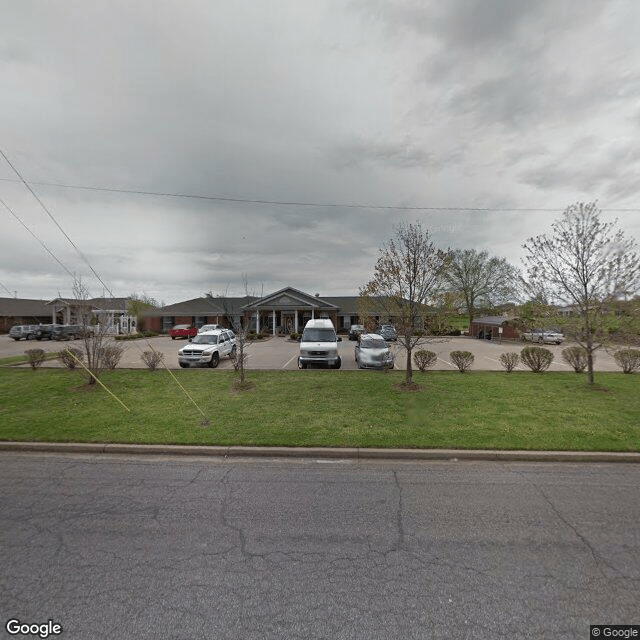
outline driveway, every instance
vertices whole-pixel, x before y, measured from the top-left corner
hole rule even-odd
[[[438,357],[434,370],[456,370],[449,355],[452,350],[468,350],[474,354],[475,359],[472,370],[503,370],[499,360],[500,354],[506,352],[520,352],[525,344],[520,342],[480,340],[468,337],[425,339],[418,348],[434,351]],[[247,344],[247,368],[257,370],[296,370],[299,344],[281,336]],[[185,344],[186,340],[172,340],[167,336],[159,336],[154,338],[117,342],[126,349],[119,365],[123,368],[145,368],[141,358],[142,353],[152,347],[165,355],[165,363],[171,368],[178,368],[177,350]],[[83,344],[81,340],[65,342],[47,341],[16,341],[3,334],[0,338],[0,358],[15,355],[23,355],[26,349],[41,347],[47,352],[56,352],[67,346],[82,348]],[[347,340],[346,335],[338,345],[342,363],[342,369],[357,370],[354,357],[355,342]],[[596,353],[595,367],[596,371],[621,371],[612,356],[603,349]],[[561,352],[568,344],[558,345],[545,345],[554,355],[554,359],[549,371],[573,371],[562,359]],[[406,369],[406,352],[399,344],[391,343],[397,369]],[[219,363],[219,369],[230,369],[234,366],[227,357]],[[59,366],[56,360],[46,366]],[[525,366],[519,365],[518,370],[527,370]]]

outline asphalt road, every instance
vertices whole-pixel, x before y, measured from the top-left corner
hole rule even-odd
[[[590,623],[640,624],[640,466],[631,464],[571,464],[444,462],[426,463],[178,458],[1,453],[0,457],[1,617],[31,624],[52,620],[63,627],[62,639],[342,639],[466,638],[471,639],[588,639]]]
[[[522,348],[531,343],[490,341],[464,337],[436,338],[425,341],[423,348],[433,351],[439,356],[433,369],[448,370],[458,370],[451,362],[449,354],[455,350],[469,350],[474,354],[475,360],[472,369],[477,370],[504,370],[498,359],[503,352],[520,352]],[[299,344],[281,336],[247,344],[247,369],[262,370],[296,370]],[[179,348],[186,344],[186,340],[172,340],[167,336],[159,336],[151,339],[118,342],[126,349],[118,366],[126,368],[145,368],[141,358],[143,351],[153,348],[165,354],[165,363],[171,368],[178,368],[177,353]],[[0,337],[0,357],[23,354],[26,349],[38,347],[48,352],[58,352],[66,345],[82,348],[82,341],[61,342],[53,341],[14,341],[5,335]],[[345,338],[338,344],[343,369],[357,369],[354,356],[355,343]],[[600,371],[621,371],[612,356],[603,349],[596,353],[595,370]],[[548,371],[573,371],[563,360],[560,353],[567,345],[543,345],[554,353],[554,359]],[[406,369],[406,353],[398,343],[391,343],[397,369]],[[228,358],[222,358],[218,369],[230,369],[234,366]],[[60,366],[57,361],[49,361],[45,366]],[[519,365],[518,370],[528,370],[523,365]]]

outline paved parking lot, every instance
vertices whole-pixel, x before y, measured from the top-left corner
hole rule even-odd
[[[524,345],[519,342],[479,340],[467,337],[435,338],[425,342],[421,347],[435,352],[439,358],[433,369],[452,370],[457,369],[450,361],[449,355],[452,350],[470,350],[475,356],[473,370],[503,370],[498,358],[501,353],[510,351],[519,352]],[[299,344],[280,336],[252,343],[247,346],[247,369],[296,370]],[[124,341],[118,343],[126,348],[119,366],[125,368],[142,368],[146,366],[141,360],[141,354],[151,346],[165,355],[165,362],[171,368],[178,368],[177,350],[185,344],[184,340],[172,340],[165,335],[146,340]],[[47,352],[57,352],[65,346],[82,347],[82,341],[59,342],[53,341],[15,341],[3,334],[0,338],[0,358],[12,355],[22,355],[27,348],[40,347]],[[354,357],[354,343],[343,337],[343,341],[338,344],[343,369],[352,370],[357,369]],[[595,367],[597,371],[620,371],[613,358],[604,350],[599,350],[596,355]],[[572,371],[571,367],[562,361],[561,352],[567,344],[559,345],[545,345],[555,356],[549,371]],[[399,345],[391,343],[397,369],[405,369],[406,353]],[[227,357],[219,363],[219,369],[231,369],[233,365]],[[46,366],[59,366],[55,360]],[[519,366],[523,371],[527,367]]]

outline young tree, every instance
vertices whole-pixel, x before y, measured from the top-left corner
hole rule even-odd
[[[92,385],[96,383],[96,377],[108,366],[104,357],[108,355],[106,351],[109,344],[108,339],[108,314],[99,310],[95,312],[88,300],[88,291],[86,287],[80,280],[76,280],[73,286],[77,319],[78,324],[82,326],[82,337],[87,358],[87,367],[91,373],[87,384]]]
[[[243,316],[240,310],[234,307],[227,291],[225,294],[217,298],[216,301],[227,318],[236,337],[236,344],[232,353],[232,359],[235,371],[238,373],[239,377],[235,386],[241,390],[250,386],[247,382],[245,366],[248,358],[247,349],[248,343],[249,323]],[[248,292],[248,280],[246,274],[242,274],[242,279],[245,295],[245,300],[247,304],[252,297]]]
[[[507,262],[505,258],[490,257],[486,250],[480,252],[472,250],[453,250],[450,263],[445,275],[448,286],[463,297],[470,324],[473,320],[477,306],[492,307],[511,300],[515,297],[519,280],[519,275],[517,269]]]
[[[438,292],[449,257],[449,252],[437,249],[431,240],[429,232],[418,223],[412,224],[402,224],[395,228],[395,236],[381,248],[372,279],[359,290],[362,302],[361,309],[374,309],[396,324],[398,340],[406,351],[406,373],[405,384],[409,386],[413,384],[412,367],[412,351],[419,341],[427,312],[427,303],[431,301]]]
[[[623,231],[617,228],[617,223],[602,222],[596,202],[571,204],[554,225],[552,234],[529,238],[523,246],[526,252],[527,285],[532,292],[550,302],[569,305],[571,312],[568,316],[555,316],[556,325],[563,327],[566,334],[586,350],[588,384],[594,384],[593,360],[595,351],[605,344],[608,334],[605,320],[619,301],[631,295],[640,288],[640,256],[634,240],[626,238]]]
[[[144,313],[149,310],[158,308],[159,306],[155,299],[144,294],[140,294],[132,293],[129,298],[127,309],[128,315],[136,317],[136,330],[141,333],[145,330]]]

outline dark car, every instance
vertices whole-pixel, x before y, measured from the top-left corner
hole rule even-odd
[[[15,325],[10,328],[9,337],[17,341],[22,339],[31,340],[35,339],[35,334],[38,327],[37,325]]]
[[[179,338],[191,338],[197,335],[198,331],[197,328],[187,324],[180,324],[174,326],[170,331],[170,333],[172,340]]]
[[[58,341],[63,340],[72,340],[80,338],[84,335],[84,328],[80,325],[65,325],[67,324],[59,325],[57,324],[52,326],[51,335],[51,339],[54,339]]]
[[[365,333],[365,329],[364,325],[359,324],[355,324],[350,327],[348,336],[350,341],[357,340],[361,334]]]
[[[36,340],[40,340],[45,339],[51,340],[53,337],[53,330],[56,325],[52,324],[39,324],[36,330],[35,335]]]
[[[386,341],[397,341],[398,337],[396,329],[393,325],[383,325],[378,329],[377,334],[381,335]]]

